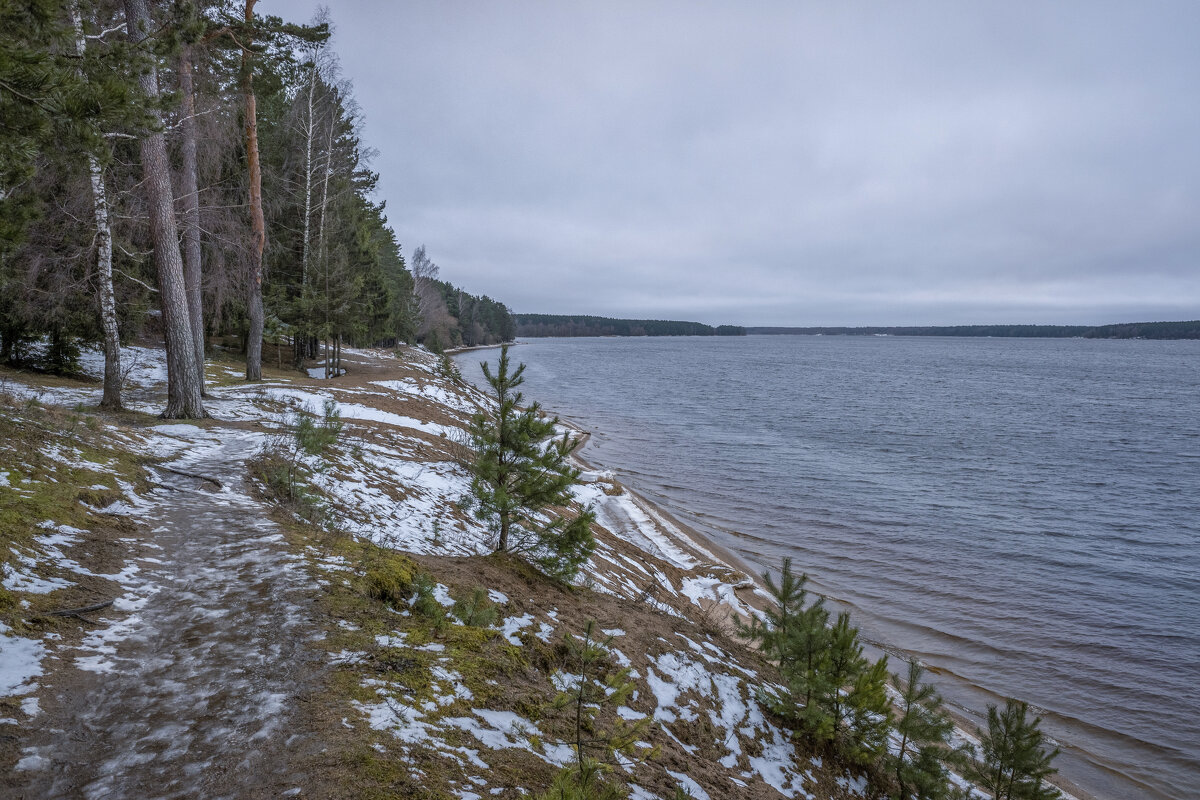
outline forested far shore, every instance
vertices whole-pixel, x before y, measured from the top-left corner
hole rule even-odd
[[[505,304],[464,291],[440,279],[438,268],[419,246],[407,262],[375,190],[380,176],[370,168],[374,152],[362,140],[363,112],[331,46],[332,20],[323,8],[306,25],[255,12],[256,0],[212,0],[174,4],[129,0],[40,0],[0,6],[0,363],[61,373],[76,372],[81,345],[101,345],[105,354],[103,408],[121,408],[122,347],[142,335],[165,340],[168,362],[167,418],[204,418],[205,353],[216,341],[244,352],[247,380],[261,380],[264,346],[275,351],[270,361],[299,368],[315,358],[325,362],[329,374],[339,374],[341,347],[425,343],[430,349],[511,341],[516,328]]]
[[[975,337],[1050,338],[1163,339],[1200,339],[1200,320],[1193,321],[1120,323],[1097,326],[1049,325],[971,325],[949,326],[875,326],[853,327],[749,327],[744,330],[750,335],[860,335]]]
[[[630,337],[653,336],[745,336],[748,330],[740,326],[728,325],[710,326],[699,322],[664,320],[610,318],[597,316],[582,315],[516,314],[516,336],[530,338],[557,337],[589,337],[612,336]]]

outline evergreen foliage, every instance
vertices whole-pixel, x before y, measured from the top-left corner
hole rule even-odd
[[[462,591],[456,592],[451,595],[455,602],[451,609],[452,615],[463,624],[469,626],[485,628],[490,627],[497,619],[498,611],[490,599],[487,592],[483,587],[475,586],[470,592]]]
[[[578,482],[579,471],[569,465],[568,458],[580,443],[568,434],[556,435],[558,418],[546,418],[536,402],[522,410],[523,395],[517,389],[523,382],[524,364],[510,371],[509,346],[503,346],[495,374],[484,361],[483,372],[495,395],[495,410],[474,415],[471,428],[473,455],[471,490],[477,517],[489,524],[497,537],[496,551],[523,553],[549,575],[566,580],[575,574],[596,547],[590,530],[595,515],[589,507],[574,515],[568,510],[572,502],[571,489]]]
[[[27,185],[36,175],[40,152],[61,136],[93,138],[99,134],[89,124],[99,113],[103,100],[72,60],[73,46],[64,4],[53,0],[0,1],[0,256],[23,238],[28,226],[42,211],[40,199]]]
[[[327,354],[336,371],[342,346],[387,346],[417,342],[423,325],[412,276],[382,204],[373,197],[379,177],[370,168],[373,151],[361,142],[362,113],[327,41],[330,28],[327,12],[306,26],[268,15],[245,15],[245,3],[220,0],[154,5],[149,35],[135,46],[127,40],[121,3],[78,0],[85,47],[78,53],[70,3],[63,0],[0,1],[0,362],[71,372],[80,346],[101,342],[96,230],[89,181],[98,178],[107,191],[111,232],[111,281],[118,337],[125,342],[164,320],[137,141],[143,134],[162,133],[174,185],[190,186],[176,204],[189,269],[200,263],[203,275],[188,303],[194,341],[220,337],[248,348],[257,241],[265,237],[261,266],[264,337],[268,345],[293,345],[292,357],[268,356],[266,361],[294,366]],[[515,328],[505,305],[439,281],[435,287],[451,319],[430,344],[439,348],[512,340]],[[252,86],[261,170],[262,237],[247,215],[249,145],[246,133],[248,86]],[[144,95],[136,77],[155,68],[160,97]]]
[[[848,711],[844,750],[852,760],[862,765],[872,764],[880,760],[887,752],[888,737],[893,728],[894,718],[886,687],[888,678],[886,657],[882,657],[863,670],[855,677],[847,694],[847,707]]]
[[[413,578],[412,587],[415,595],[411,604],[412,611],[429,622],[434,629],[438,631],[444,630],[448,624],[446,609],[439,601],[436,596],[436,583],[428,572],[420,572]]]
[[[276,498],[303,518],[316,521],[325,513],[319,498],[310,488],[311,480],[315,473],[323,469],[328,450],[338,441],[343,425],[336,403],[326,399],[320,419],[302,411],[292,412],[285,416],[278,432],[266,442],[252,464],[252,469]]]
[[[567,633],[563,640],[565,684],[555,699],[554,708],[567,712],[571,738],[569,743],[575,754],[575,763],[561,771],[549,791],[539,796],[548,800],[576,799],[581,800],[619,800],[628,794],[618,783],[605,780],[605,776],[612,771],[611,763],[620,759],[627,763],[637,760],[636,743],[644,737],[651,721],[648,717],[632,723],[614,715],[611,727],[600,722],[601,712],[614,710],[626,703],[636,687],[629,668],[613,670],[609,666],[612,637],[597,639],[597,622],[589,620],[581,637]]]
[[[664,320],[622,319],[582,315],[520,314],[515,316],[516,326],[516,335],[525,337],[650,336],[741,336],[746,334],[746,329],[739,326],[725,325],[714,327],[698,322]]]
[[[943,762],[943,755],[948,748],[948,738],[954,724],[943,709],[941,698],[932,686],[922,681],[924,670],[916,660],[909,660],[906,679],[897,674],[892,675],[892,683],[901,693],[897,704],[895,728],[899,739],[897,751],[888,756],[888,771],[894,778],[898,794],[896,800],[939,800],[947,795],[950,787],[947,772]]]
[[[763,576],[775,604],[748,624],[738,623],[739,634],[758,644],[766,656],[779,665],[784,685],[783,692],[762,694],[767,706],[800,728],[815,743],[829,744],[852,764],[881,766],[896,800],[948,800],[958,794],[949,779],[947,764],[966,765],[965,775],[999,800],[1054,800],[1062,795],[1046,781],[1058,749],[1048,751],[1039,727],[1040,718],[1029,719],[1027,705],[1009,700],[1003,712],[989,706],[987,733],[981,732],[982,758],[968,762],[965,751],[950,748],[949,739],[953,726],[936,691],[924,681],[921,665],[910,660],[906,679],[890,676],[900,695],[894,708],[887,695],[886,656],[870,664],[848,614],[840,613],[831,627],[822,600],[807,604],[806,575],[794,576],[791,560],[784,558],[778,583],[768,572]],[[889,752],[889,739],[898,744]]]
[[[802,723],[811,731],[821,728],[819,710],[812,702],[813,698],[825,693],[825,674],[822,667],[828,646],[828,612],[821,597],[806,607],[808,576],[803,574],[797,578],[792,571],[790,557],[782,561],[780,582],[776,584],[772,575],[765,571],[763,577],[776,606],[767,609],[762,618],[753,617],[749,626],[737,621],[740,634],[758,643],[768,657],[777,662],[786,684],[786,695],[765,697],[769,706],[781,715]]]
[[[920,668],[912,664],[899,707],[894,710],[887,693],[887,657],[871,662],[864,655],[862,644],[848,614],[841,612],[830,626],[829,613],[820,598],[809,603],[805,575],[794,576],[791,559],[784,559],[778,581],[769,572],[763,576],[775,604],[748,624],[738,623],[739,633],[759,645],[766,656],[779,665],[784,690],[761,693],[765,705],[797,727],[812,743],[831,746],[843,759],[858,766],[882,766],[894,780],[901,800],[940,800],[948,789],[945,762],[954,756],[945,743],[951,725],[934,690],[920,683]],[[901,742],[899,755],[889,754],[888,744],[892,737]]]
[[[1061,792],[1045,780],[1057,771],[1050,765],[1060,750],[1048,750],[1040,725],[1041,717],[1029,718],[1027,703],[1009,699],[1001,712],[994,704],[988,707],[988,731],[977,731],[981,741],[981,757],[970,765],[968,776],[981,788],[991,793],[995,800],[1054,800],[1061,797]]]

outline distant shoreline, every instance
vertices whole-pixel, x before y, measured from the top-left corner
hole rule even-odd
[[[1095,326],[1046,325],[971,325],[949,326],[873,326],[851,327],[746,327],[747,335],[909,336],[1016,338],[1080,338],[1103,339],[1150,339],[1167,340],[1200,339],[1200,320],[1193,321],[1120,323]]]
[[[697,322],[625,319],[582,316],[516,314],[516,337],[522,338],[634,337],[782,335],[833,336],[913,336],[1003,338],[1064,338],[1190,340],[1200,339],[1200,320],[1120,323],[1100,325],[1057,325],[1011,324],[934,326],[746,326],[724,325],[713,327]]]

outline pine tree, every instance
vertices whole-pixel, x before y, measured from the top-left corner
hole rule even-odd
[[[782,562],[778,586],[768,570],[762,576],[770,594],[775,601],[775,607],[766,609],[762,617],[752,616],[748,626],[737,619],[738,632],[744,637],[760,645],[763,653],[778,663],[782,672],[790,672],[795,656],[795,648],[790,644],[800,625],[807,594],[806,585],[808,578],[807,573],[796,577],[791,570],[792,560],[785,557]]]
[[[916,660],[909,660],[907,680],[902,680],[898,673],[892,675],[893,684],[900,690],[901,696],[897,706],[896,731],[900,738],[897,753],[888,756],[889,771],[895,777],[899,800],[939,800],[949,789],[947,774],[939,755],[946,750],[953,723],[942,707],[942,700],[932,685],[922,682],[924,670]]]
[[[787,677],[790,689],[796,698],[802,698],[804,706],[802,718],[811,730],[820,730],[824,714],[815,699],[828,691],[828,678],[825,667],[830,647],[829,610],[824,606],[823,597],[808,607],[800,617],[790,645],[795,654],[791,674]]]
[[[1027,703],[1008,699],[1002,713],[994,704],[988,707],[988,732],[978,731],[981,741],[982,759],[973,763],[967,774],[979,787],[993,794],[994,800],[1055,800],[1062,796],[1057,788],[1046,782],[1046,778],[1057,771],[1050,765],[1060,750],[1047,751],[1044,736],[1040,729],[1041,717],[1029,719]]]
[[[22,239],[28,226],[39,213],[37,198],[17,190],[33,177],[37,171],[36,157],[43,146],[62,133],[62,123],[87,120],[95,111],[79,101],[85,97],[86,83],[74,65],[61,54],[74,50],[61,3],[53,0],[0,3],[0,256]]]
[[[867,661],[863,655],[863,648],[858,639],[858,629],[849,625],[849,613],[841,612],[829,633],[829,646],[824,666],[826,680],[825,691],[814,699],[814,704],[820,707],[828,717],[829,725],[821,727],[822,738],[834,739],[844,724],[848,711],[846,697],[842,690],[853,683],[867,668]]]
[[[159,285],[161,310],[166,342],[168,378],[168,399],[163,418],[202,418],[208,416],[203,407],[196,355],[188,309],[170,173],[170,164],[161,124],[156,124],[141,134],[140,152],[149,211],[150,229],[154,244],[154,256]],[[144,44],[154,26],[147,0],[124,0],[128,38],[136,45]],[[139,75],[139,85],[148,102],[155,106],[161,101],[156,63],[152,60]],[[156,111],[152,121],[162,123]]]
[[[893,728],[894,717],[886,690],[887,676],[887,659],[885,655],[855,678],[846,698],[848,717],[846,750],[849,757],[861,765],[875,762],[886,753],[888,737]]]
[[[612,637],[598,640],[596,621],[588,620],[583,636],[566,635],[563,640],[569,683],[556,697],[554,707],[569,712],[570,745],[576,754],[575,763],[561,771],[550,791],[541,796],[547,800],[615,800],[628,794],[619,786],[604,780],[604,775],[612,769],[606,762],[622,757],[628,761],[635,758],[637,742],[643,738],[652,720],[645,718],[632,724],[617,717],[610,728],[603,726],[597,718],[602,710],[617,708],[625,703],[636,687],[628,667],[613,671],[608,670]]]
[[[786,695],[766,698],[769,706],[784,717],[803,721],[806,727],[814,730],[820,728],[824,715],[812,702],[813,697],[824,691],[824,672],[822,668],[829,642],[828,612],[821,597],[805,608],[807,575],[794,576],[790,557],[782,561],[778,585],[768,571],[762,575],[776,606],[765,611],[763,619],[753,618],[748,626],[738,621],[739,634],[760,644],[765,654],[778,663],[786,688]]]
[[[471,435],[474,457],[471,491],[476,503],[475,516],[489,523],[497,535],[496,552],[526,552],[546,573],[564,580],[574,575],[596,547],[590,528],[595,516],[589,507],[574,515],[570,515],[571,489],[578,481],[579,473],[567,460],[579,443],[566,433],[555,439],[558,418],[545,418],[537,402],[522,410],[523,395],[516,390],[523,382],[524,364],[509,372],[509,346],[503,346],[495,375],[485,361],[481,367],[494,392],[497,405],[493,412],[476,414],[472,422]]]

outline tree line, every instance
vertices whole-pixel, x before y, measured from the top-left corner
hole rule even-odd
[[[853,327],[748,327],[745,332],[751,335],[849,335],[934,336],[957,337],[1039,338],[1192,339],[1200,339],[1200,320],[1196,321],[1127,323],[1096,326],[1064,325],[969,325],[947,326],[875,326]]]
[[[512,341],[516,334],[516,325],[513,315],[504,304],[489,297],[472,295],[449,283],[438,279],[440,268],[429,259],[423,245],[414,250],[411,262],[420,322],[416,335],[431,349],[438,353],[446,348],[482,346]]]
[[[641,336],[740,336],[746,334],[746,329],[739,326],[728,325],[712,326],[696,322],[663,320],[625,319],[583,315],[579,316],[538,314],[519,314],[515,316],[517,336],[534,338],[543,337]]]
[[[81,345],[100,343],[105,355],[103,407],[121,408],[121,346],[141,333],[159,333],[166,343],[168,375],[167,417],[203,417],[205,351],[215,339],[236,345],[245,355],[247,380],[261,379],[264,345],[297,368],[322,354],[331,375],[338,369],[341,347],[426,342],[435,348],[510,340],[516,328],[504,304],[475,296],[409,268],[381,203],[373,199],[379,176],[370,167],[374,152],[361,141],[362,112],[329,44],[332,22],[324,9],[305,25],[256,12],[256,0],[24,0],[0,3],[0,362],[73,372]]]

